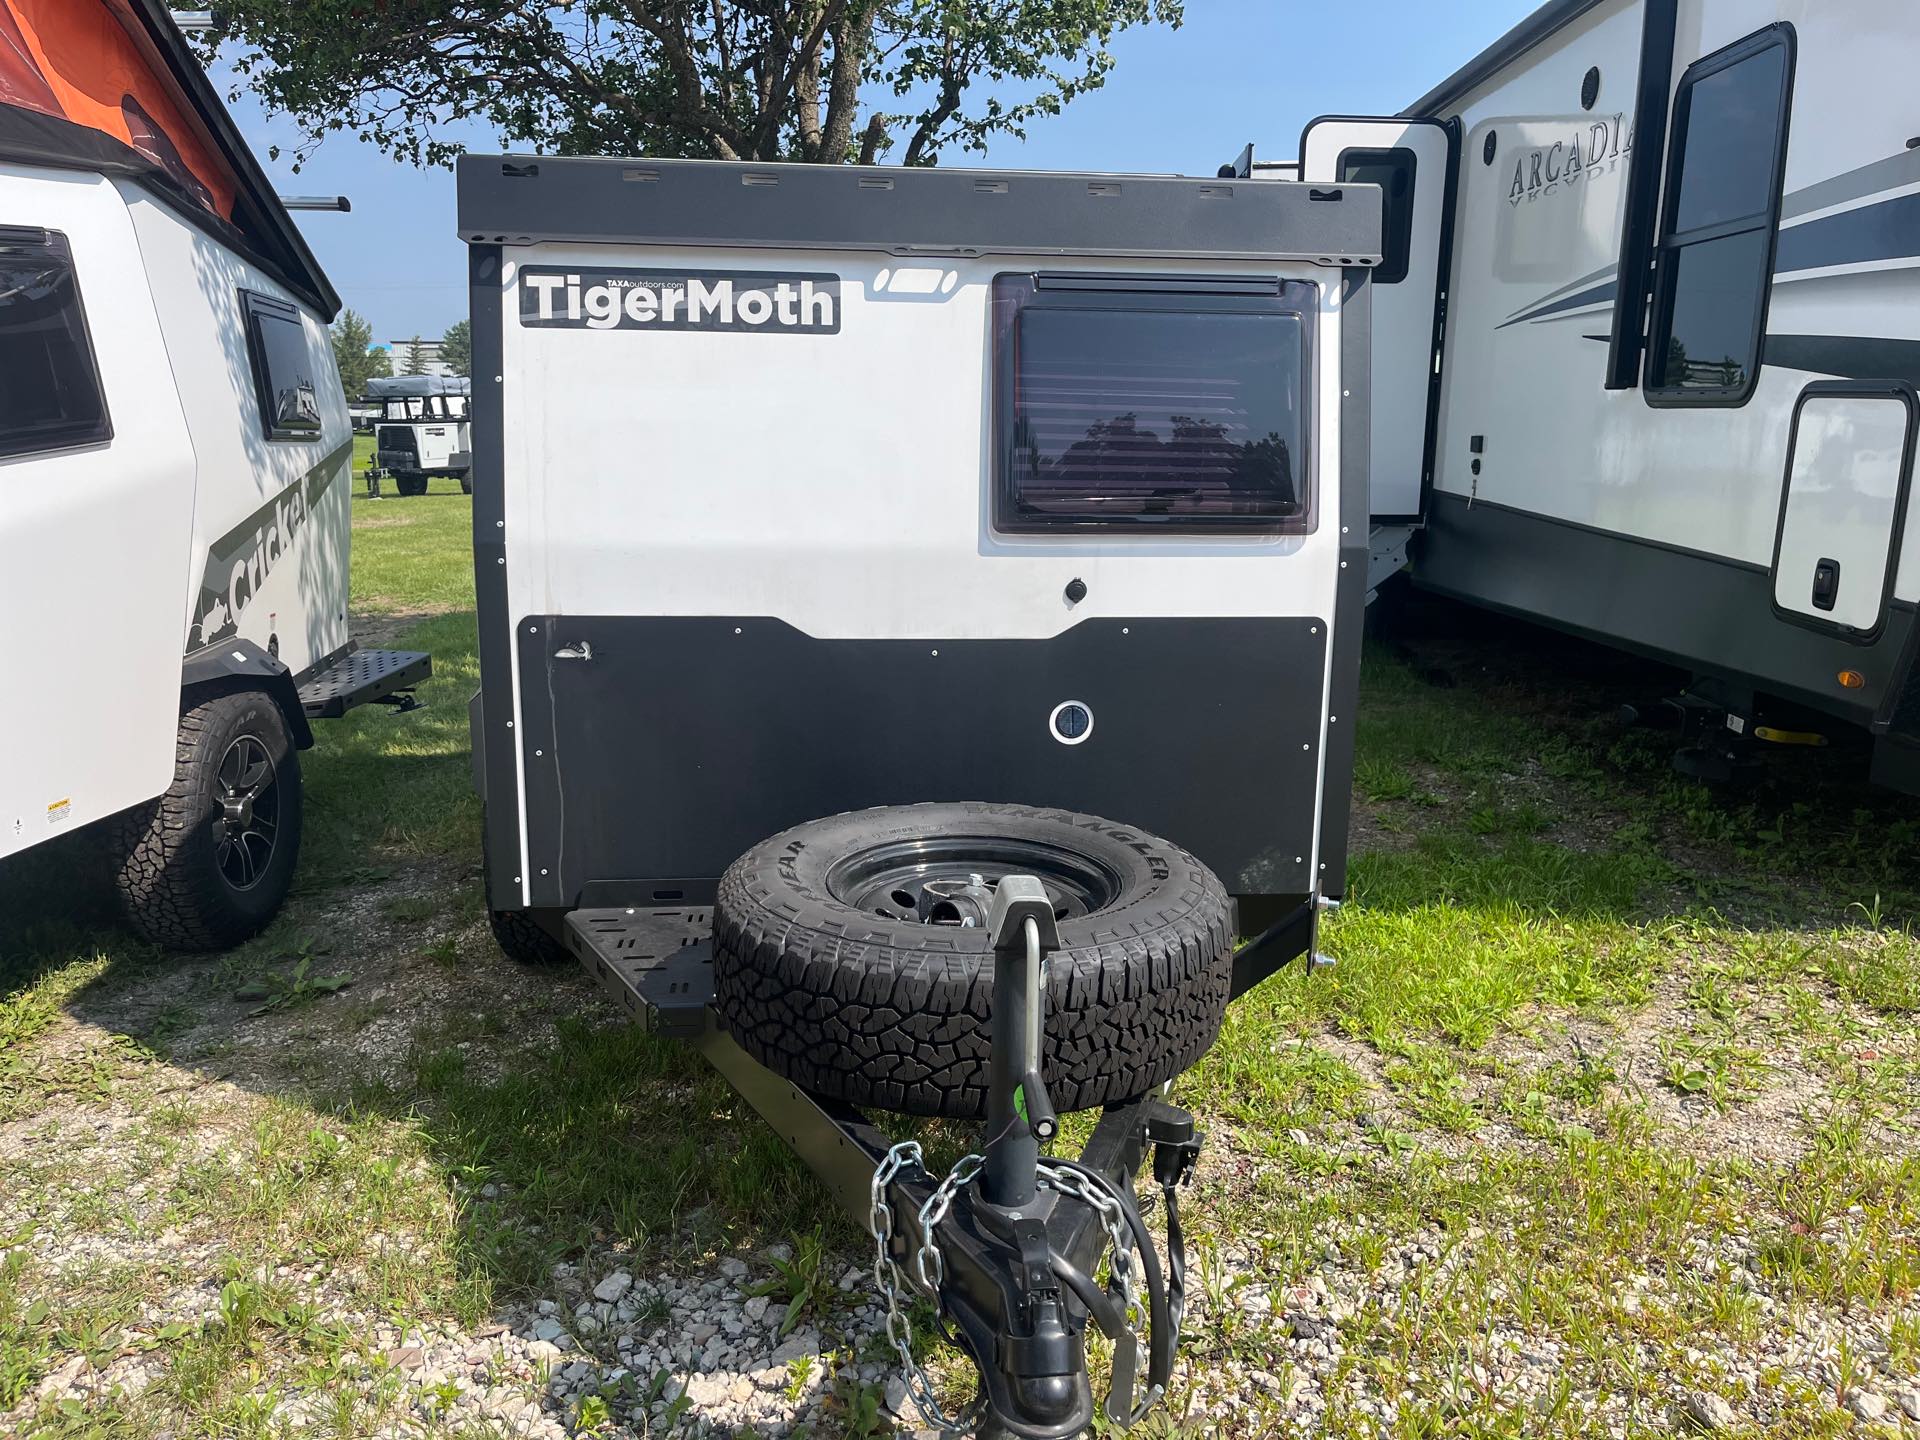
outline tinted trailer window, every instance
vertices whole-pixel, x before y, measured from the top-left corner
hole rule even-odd
[[[1307,359],[1315,287],[1302,281],[1251,281],[1230,294],[1196,281],[1188,290],[1167,279],[1131,291],[1118,279],[1002,276],[994,289],[998,379],[998,529],[1016,533],[1061,528],[1184,531],[1239,529],[1284,532],[1310,528],[1313,498],[1306,461]]]

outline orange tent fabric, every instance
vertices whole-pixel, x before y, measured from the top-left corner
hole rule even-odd
[[[160,167],[210,211],[231,220],[236,186],[219,154],[170,75],[148,53],[138,34],[138,23],[119,0],[0,0],[0,103],[66,119],[121,140]]]

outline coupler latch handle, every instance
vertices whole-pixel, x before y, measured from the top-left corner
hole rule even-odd
[[[1041,1061],[1045,1024],[1044,999],[1046,956],[1059,948],[1060,940],[1052,899],[1037,877],[1007,874],[996,885],[986,927],[995,952],[994,1031],[989,1080],[988,1135],[982,1188],[986,1201],[1005,1210],[1019,1210],[1034,1203],[1039,1145],[1056,1137],[1060,1125],[1044,1084]]]

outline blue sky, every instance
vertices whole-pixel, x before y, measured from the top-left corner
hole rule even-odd
[[[1072,104],[1060,116],[1035,123],[1026,141],[1001,140],[983,160],[950,154],[948,163],[1040,169],[1135,170],[1209,175],[1252,140],[1258,153],[1277,158],[1296,152],[1302,126],[1319,113],[1390,114],[1401,109],[1532,11],[1536,0],[1377,0],[1365,6],[1309,4],[1306,0],[1187,0],[1188,21],[1181,29],[1128,32],[1114,43],[1117,65],[1105,88]],[[283,193],[345,193],[355,206],[350,214],[306,213],[296,217],[346,303],[371,319],[377,340],[437,336],[466,309],[464,247],[454,236],[454,188],[450,171],[405,167],[349,137],[330,137],[299,175],[265,155],[271,142],[289,149],[298,132],[286,118],[268,119],[245,97],[234,109],[242,128]],[[493,150],[495,138],[481,131],[472,148]],[[213,76],[224,92],[229,78],[217,68]]]

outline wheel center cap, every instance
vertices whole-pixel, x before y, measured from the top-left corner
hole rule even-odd
[[[254,797],[250,794],[227,796],[222,803],[225,821],[230,831],[243,832],[251,826],[253,819]]]

